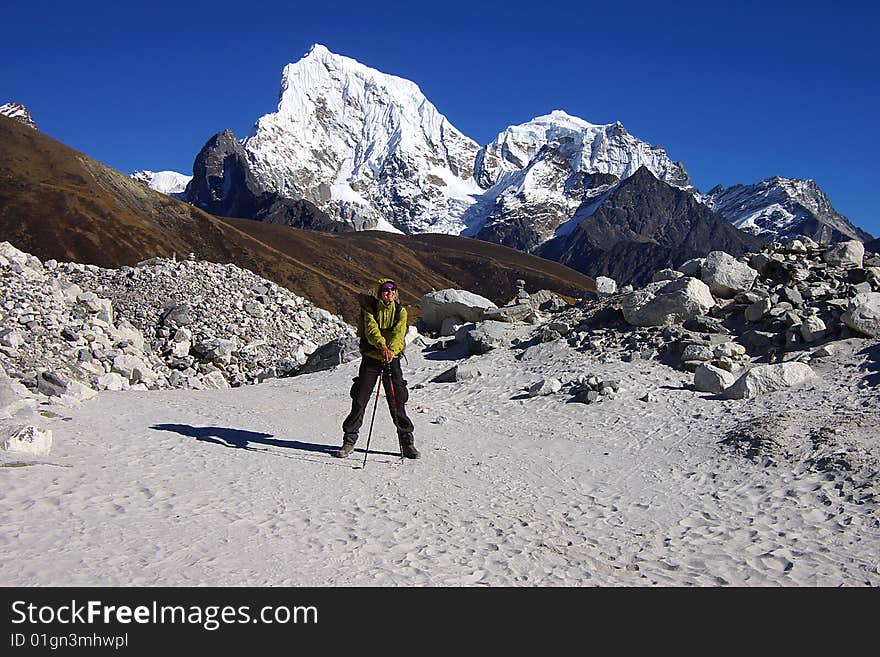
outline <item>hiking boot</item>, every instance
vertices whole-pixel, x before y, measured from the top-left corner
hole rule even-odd
[[[338,458],[345,458],[353,452],[355,448],[355,444],[351,442],[344,442],[340,449],[334,452],[333,455]]]
[[[403,458],[414,459],[418,459],[421,455],[414,446],[413,437],[411,433],[399,435],[399,442],[401,451],[401,455]]]

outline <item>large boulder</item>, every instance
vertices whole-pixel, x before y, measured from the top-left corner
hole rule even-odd
[[[731,298],[741,292],[745,292],[751,289],[758,274],[756,270],[723,251],[714,251],[708,254],[701,268],[701,280],[707,284],[714,295],[724,298]]]
[[[732,399],[750,399],[762,394],[776,391],[802,383],[816,376],[811,367],[805,363],[799,362],[788,362],[776,364],[757,366],[749,370],[742,375],[729,387],[723,392],[726,397]]]
[[[465,344],[470,355],[479,355],[487,353],[495,348],[508,346],[511,341],[511,332],[512,328],[509,323],[490,320],[484,320],[475,325],[467,324],[459,328],[455,335],[456,342]]]
[[[420,306],[422,321],[428,331],[435,332],[440,330],[444,319],[453,316],[458,316],[465,322],[477,322],[483,319],[483,311],[498,307],[488,299],[465,290],[447,289],[428,293],[422,296]]]
[[[359,349],[359,338],[354,335],[347,334],[329,341],[312,352],[304,364],[297,370],[296,374],[303,374],[326,370],[361,357]]]
[[[868,292],[855,295],[849,302],[848,308],[841,316],[841,320],[849,327],[859,333],[872,337],[880,337],[880,292]]]
[[[531,304],[525,302],[493,309],[488,309],[484,311],[484,319],[511,323],[518,322],[525,322],[535,317],[535,310]]]
[[[694,386],[696,390],[710,393],[719,394],[735,382],[736,377],[732,373],[708,363],[703,363],[697,367],[694,376]]]
[[[664,281],[650,284],[643,288],[634,291],[625,297],[622,304],[623,317],[629,324],[637,326],[661,326],[683,322],[693,317],[705,314],[715,303],[708,286],[700,280],[690,277],[683,277],[670,281]]]
[[[851,266],[856,267],[862,267],[865,251],[864,244],[857,240],[849,240],[849,241],[833,244],[828,247],[823,255],[823,259],[827,264],[847,267]]]

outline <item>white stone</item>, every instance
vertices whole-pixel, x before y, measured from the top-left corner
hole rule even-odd
[[[550,395],[560,391],[562,387],[561,381],[555,378],[548,378],[538,382],[529,387],[528,392],[528,397],[543,396]]]
[[[836,243],[829,246],[823,254],[823,260],[830,265],[862,267],[865,250],[863,243],[857,240],[851,240],[844,242]]]
[[[50,453],[52,445],[52,434],[51,430],[44,430],[31,425],[27,425],[14,430],[11,434],[4,438],[0,446],[3,450],[26,453],[38,456],[44,456]]]
[[[617,289],[617,284],[615,280],[609,277],[603,276],[599,276],[595,278],[596,290],[599,295],[610,295],[616,293]]]
[[[694,387],[699,391],[717,394],[721,393],[735,382],[736,378],[732,373],[726,370],[712,365],[708,363],[704,363],[697,367],[694,376]]]
[[[23,335],[19,330],[8,328],[0,331],[0,344],[12,348],[16,348],[24,344],[25,340]]]
[[[115,340],[124,340],[134,347],[139,351],[144,351],[145,342],[144,337],[140,330],[130,323],[127,319],[121,318],[114,327],[109,328],[109,332]]]
[[[660,326],[683,322],[692,317],[704,314],[716,304],[708,286],[699,280],[691,277],[682,277],[673,281],[652,283],[627,295],[623,300],[622,307],[624,318],[628,323],[637,326]]]
[[[706,258],[701,270],[701,280],[707,284],[714,295],[724,298],[730,298],[741,292],[747,291],[751,289],[758,274],[756,270],[723,251],[712,251]]]
[[[98,385],[102,390],[119,391],[126,389],[127,385],[127,381],[124,380],[121,375],[116,372],[110,372],[98,377]]]
[[[823,338],[827,328],[824,322],[820,317],[813,315],[805,318],[802,323],[800,329],[801,336],[805,342],[810,343],[814,342]]]
[[[434,332],[439,331],[445,318],[452,316],[459,316],[466,322],[476,322],[482,319],[484,310],[497,308],[496,304],[488,299],[465,290],[448,289],[423,294],[420,303],[421,315],[423,323],[428,330]]]
[[[856,294],[849,302],[848,310],[841,315],[841,321],[852,329],[862,334],[872,337],[880,337],[880,291]]]
[[[739,377],[730,387],[725,390],[725,396],[731,399],[750,399],[762,394],[776,391],[802,383],[816,376],[811,367],[805,363],[799,362],[788,362],[776,364],[757,366],[749,370]]]
[[[230,388],[230,385],[219,370],[215,370],[203,376],[203,381],[206,388],[211,389],[221,389]]]

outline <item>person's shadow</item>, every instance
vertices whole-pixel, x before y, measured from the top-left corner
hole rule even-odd
[[[252,444],[259,444],[283,448],[288,448],[323,453],[331,453],[336,450],[338,446],[325,445],[289,440],[274,439],[272,434],[222,427],[196,427],[184,424],[157,424],[150,427],[155,430],[168,431],[195,438],[196,440],[218,444],[228,447],[243,449],[259,449]]]
[[[258,444],[276,447],[327,454],[331,454],[339,449],[339,445],[325,445],[292,440],[284,440],[274,439],[272,434],[222,427],[196,427],[185,424],[169,424],[154,424],[150,428],[156,430],[173,432],[186,436],[192,437],[200,441],[208,442],[232,448],[260,451],[266,451],[253,445]],[[396,453],[371,450],[372,453],[396,456]]]

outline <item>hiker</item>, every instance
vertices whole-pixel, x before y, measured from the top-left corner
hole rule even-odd
[[[397,285],[392,279],[380,278],[375,287],[374,296],[361,295],[361,314],[359,327],[361,360],[358,376],[354,378],[350,393],[352,400],[351,411],[342,424],[344,434],[342,447],[333,454],[343,459],[353,452],[369,401],[381,375],[389,410],[396,426],[402,457],[412,459],[420,458],[420,454],[414,446],[413,423],[407,415],[405,405],[408,398],[408,392],[401,368],[400,359],[404,349],[407,329],[407,312],[398,299]]]

